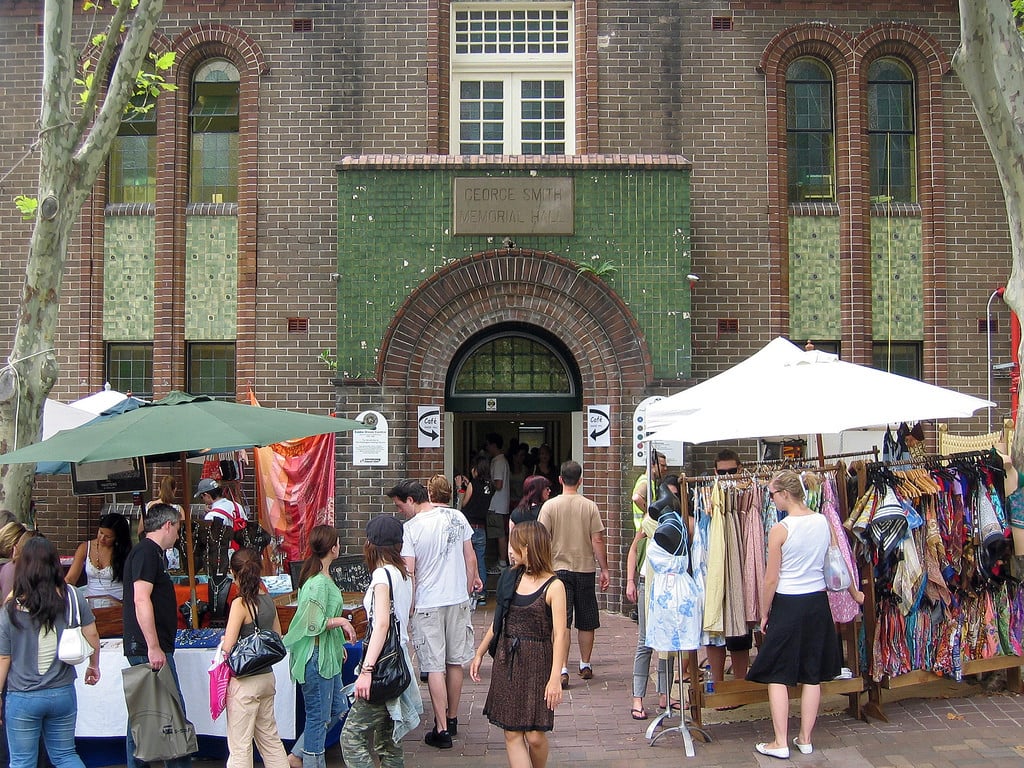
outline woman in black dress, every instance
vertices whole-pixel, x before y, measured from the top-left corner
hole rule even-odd
[[[799,733],[791,742],[803,755],[813,752],[811,738],[820,703],[820,683],[834,679],[840,672],[839,646],[826,592],[823,571],[824,556],[831,540],[829,524],[825,516],[808,508],[805,502],[805,488],[816,489],[821,481],[813,474],[802,476],[792,470],[782,470],[771,479],[767,488],[777,509],[787,515],[769,532],[766,570],[761,601],[761,610],[764,641],[745,679],[767,684],[774,735],[774,741],[757,743],[754,748],[758,753],[781,759],[789,759],[788,722],[789,701],[787,687],[802,684]],[[850,583],[849,592],[858,603],[863,603],[864,596],[856,583]]]
[[[494,657],[490,685],[483,712],[490,722],[504,730],[509,768],[544,768],[548,755],[547,731],[553,728],[554,708],[562,701],[561,670],[567,659],[569,640],[566,618],[566,599],[564,587],[551,570],[550,533],[537,521],[527,521],[517,525],[510,535],[510,550],[514,565],[503,574],[498,587],[498,604],[494,621],[479,646],[470,667],[470,675],[477,683],[484,654],[490,650]],[[490,648],[496,635],[496,648]]]

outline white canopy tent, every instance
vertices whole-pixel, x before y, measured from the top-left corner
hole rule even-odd
[[[894,374],[840,360],[836,355],[818,351],[806,351],[780,336],[745,361],[700,384],[651,405],[647,411],[648,440],[699,443],[724,440],[811,434],[833,434],[856,428],[970,416],[981,408],[995,406],[992,402]]]

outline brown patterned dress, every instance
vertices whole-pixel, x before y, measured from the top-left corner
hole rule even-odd
[[[505,619],[504,630],[499,640],[493,664],[489,689],[483,712],[490,722],[504,730],[517,731],[550,731],[553,727],[554,712],[546,706],[544,692],[550,676],[553,657],[553,626],[550,608],[545,601],[546,590],[556,577],[552,576],[537,591],[528,595],[515,594]]]

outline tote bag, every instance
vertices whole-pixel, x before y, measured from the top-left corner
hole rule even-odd
[[[172,671],[166,665],[155,673],[149,665],[138,665],[122,669],[123,684],[130,731],[136,746],[135,757],[146,762],[171,760],[191,754],[199,750],[193,724],[186,719]]]

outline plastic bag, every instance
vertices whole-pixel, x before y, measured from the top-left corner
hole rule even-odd
[[[187,720],[171,669],[165,665],[157,673],[147,664],[122,668],[122,675],[129,726],[135,745],[135,757],[145,762],[170,760],[195,753],[198,749],[197,740],[193,724]]]
[[[830,592],[840,592],[848,589],[851,582],[849,569],[844,559],[840,548],[836,545],[829,545],[825,556],[823,568],[826,587]]]
[[[230,667],[226,663],[225,654],[219,646],[208,670],[209,677],[210,709],[211,719],[216,720],[225,709],[229,683],[232,675]]]

